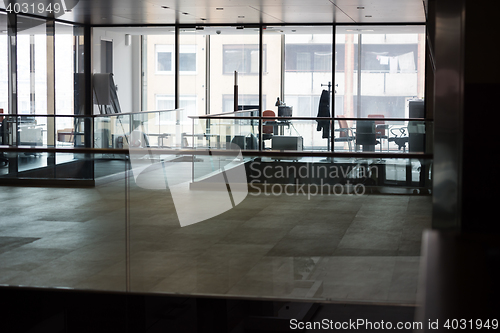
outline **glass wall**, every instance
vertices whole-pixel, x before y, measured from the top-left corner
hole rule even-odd
[[[179,34],[179,108],[183,108],[185,117],[179,120],[187,125],[191,124],[188,116],[205,114],[206,106],[206,93],[207,89],[206,84],[207,44],[208,38],[204,30],[192,28],[180,29]]]
[[[249,107],[260,105],[259,96],[259,28],[217,27],[205,27],[206,34],[210,36],[210,102],[209,113],[212,114],[235,111],[234,104],[234,96],[235,70],[238,74],[238,105]],[[263,50],[264,71],[266,71],[267,55],[266,49]],[[269,97],[265,95],[261,97],[264,101]]]
[[[7,20],[7,16],[4,12],[0,12],[0,113],[8,113],[8,76],[9,78],[8,69],[8,39],[7,28],[8,24]],[[0,121],[4,119],[0,118]]]
[[[47,114],[47,61],[52,59],[47,59],[47,33],[45,21],[26,17],[18,16],[17,51],[18,104],[18,114]]]
[[[174,27],[164,27],[162,28],[149,28],[142,30],[142,58],[143,71],[142,85],[143,111],[160,110],[167,110],[175,108],[175,83],[175,31]],[[161,121],[171,122],[175,121],[175,119],[165,119]]]
[[[281,119],[275,124],[279,127],[272,130],[274,138],[269,137],[269,141],[264,140],[266,148],[280,147],[280,144],[273,146],[274,141],[279,140],[276,135],[295,136],[301,141],[303,150],[327,150],[329,141],[328,132],[324,138],[322,131],[318,129],[316,120],[294,119],[295,118],[318,117],[320,96],[323,90],[330,92],[327,96],[332,97],[332,49],[333,35],[331,26],[268,26],[264,31],[263,39],[264,43],[269,49],[269,58],[272,64],[263,76],[263,88],[264,94],[273,95],[272,99],[265,101],[265,109],[273,112],[276,116],[280,115],[278,105],[289,107],[292,118],[288,121]],[[271,127],[265,127],[263,132],[271,132]],[[263,126],[271,124],[276,127],[274,123],[266,121]]]
[[[337,26],[336,44],[335,81],[338,86],[336,90],[336,115],[343,115],[347,117],[367,117],[371,115],[377,115],[394,118],[406,118],[411,117],[409,113],[409,101],[424,98],[425,64],[425,26],[389,26],[363,27]]]

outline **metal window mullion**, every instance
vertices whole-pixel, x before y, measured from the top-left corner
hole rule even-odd
[[[281,36],[281,66],[280,71],[281,69],[280,78],[281,82],[280,83],[280,97],[281,101],[284,101],[285,89],[285,45],[286,47],[285,40],[285,36],[283,33]]]
[[[35,102],[36,98],[35,93],[35,37],[34,35],[30,35],[30,114],[35,114],[36,112],[36,106]]]
[[[18,104],[17,93],[18,89],[17,74],[17,14],[7,14],[8,22],[8,68],[9,72],[8,85],[8,89],[9,97],[8,95],[9,114],[16,115],[18,114]]]
[[[210,114],[210,36],[208,33],[206,36],[206,49],[205,56],[206,54],[205,81],[205,114]]]
[[[336,60],[336,28],[335,23],[332,27],[332,81],[332,85],[331,108],[331,124],[330,128],[331,136],[330,134],[331,144],[330,143],[332,155],[335,151],[335,145],[334,147],[335,139],[334,131],[335,125],[335,105],[336,89],[335,78],[336,66],[335,68]]]
[[[174,103],[175,109],[178,109],[180,105],[179,96],[179,57],[180,49],[179,51],[180,44],[179,37],[179,28],[177,25],[175,28],[174,53],[174,78],[175,82],[174,87],[174,92],[175,98]]]
[[[361,70],[362,64],[361,65],[362,57],[362,52],[361,48],[362,40],[362,33],[358,34],[358,53],[357,58],[358,56],[357,77],[357,113],[356,117],[358,118],[361,117],[361,88],[362,68]]]
[[[259,136],[258,140],[259,144],[259,151],[262,151],[264,148],[263,137],[262,133],[263,127],[263,121],[262,117],[263,113],[263,72],[264,68],[263,63],[263,27],[262,24],[259,28],[259,128]]]

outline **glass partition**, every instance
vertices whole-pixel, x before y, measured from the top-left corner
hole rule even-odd
[[[3,252],[1,284],[98,290],[245,297],[273,297],[284,301],[294,299],[354,302],[383,302],[387,304],[415,304],[422,231],[430,226],[431,216],[431,160],[399,157],[388,158],[330,158],[327,152],[317,155],[300,153],[296,155],[271,152],[243,151],[231,145],[223,150],[186,152],[138,146],[122,156],[123,150],[111,155],[98,152],[89,159],[82,154],[55,153],[55,160],[74,160],[72,164],[60,163],[46,173],[45,178],[73,177],[75,170],[88,170],[88,163],[98,165],[100,172],[105,171],[92,188],[6,188],[10,203],[0,208],[3,215],[0,236],[10,240],[21,235],[23,239],[10,242],[9,251]],[[9,212],[23,210],[22,217],[11,218]],[[19,154],[19,159],[26,159],[14,147],[8,154]],[[31,208],[26,209],[25,203],[28,198]]]
[[[83,48],[84,44],[83,27],[57,23],[55,25],[54,54],[55,68],[55,106],[56,114],[61,115],[83,114],[85,105],[84,96],[85,91],[84,64],[84,52]]]
[[[336,86],[335,109],[335,114],[360,118],[374,116],[390,118],[417,118],[424,117],[416,107],[414,112],[410,105],[411,101],[424,99],[425,69],[425,26],[336,26],[336,48],[335,77]]]
[[[303,27],[265,27],[260,50],[259,28],[209,27],[179,31],[179,50],[175,50],[175,28],[94,28],[94,74],[114,73],[114,84],[107,87],[115,91],[122,113],[72,116],[79,111],[77,91],[66,87],[80,84],[81,62],[69,54],[82,46],[80,34],[56,23],[56,61],[62,64],[55,74],[56,115],[39,114],[38,68],[39,46],[35,31],[19,46],[20,93],[29,97],[27,113],[4,116],[3,137],[6,143],[23,145],[1,149],[0,181],[26,181],[33,184],[46,179],[62,188],[2,187],[2,192],[9,205],[1,205],[0,237],[9,249],[0,254],[2,272],[0,284],[136,292],[310,300],[415,304],[422,231],[431,225],[432,161],[432,122],[419,113],[423,109],[420,54],[421,34],[403,26],[398,34],[365,27],[337,27],[334,49],[333,26]],[[317,117],[321,95],[328,87],[333,94],[331,119]],[[238,105],[245,111],[234,111],[234,71],[238,71]],[[97,103],[94,112],[109,109]],[[20,52],[26,45],[30,59]],[[334,74],[336,86],[328,86]],[[397,71],[392,67],[397,56]]]
[[[418,160],[419,166],[426,167],[421,179],[405,179],[397,169],[401,165],[413,175],[419,172],[414,159],[368,158],[349,159],[303,156],[275,156],[229,149],[209,151],[201,150],[194,156],[188,154],[168,162],[159,162],[141,169],[131,155],[132,179],[130,209],[130,283],[132,291],[244,297],[273,297],[281,299],[318,299],[332,301],[380,301],[396,304],[411,303],[416,301],[421,232],[430,224],[431,202],[429,194],[430,185],[429,160]]]
[[[209,114],[216,114],[235,111],[234,97],[235,71],[238,73],[237,86],[238,84],[238,98],[237,105],[245,109],[256,109],[260,105],[259,94],[259,54],[260,50],[259,43],[259,28],[229,27],[205,27],[205,34],[209,35],[210,41],[210,66],[209,70],[210,76],[210,103]],[[267,50],[263,49],[263,66],[265,72],[267,69]],[[262,96],[263,102],[272,97]]]
[[[6,13],[0,12],[0,113],[9,114],[8,95],[9,97],[8,86],[9,71],[8,66],[9,63],[8,58],[8,26],[7,17]],[[0,122],[4,119],[0,116]],[[2,140],[0,135],[0,144]]]

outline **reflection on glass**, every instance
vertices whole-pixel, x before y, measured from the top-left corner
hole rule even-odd
[[[424,82],[425,70],[424,66],[425,38],[423,26],[401,27],[386,27],[382,26],[357,28],[357,27],[342,26],[337,28],[336,35],[336,54],[335,81],[337,85],[336,89],[335,108],[336,115],[343,115],[347,117],[365,117],[376,116],[396,118],[406,118],[411,117],[409,103],[414,100],[420,100],[424,98]]]

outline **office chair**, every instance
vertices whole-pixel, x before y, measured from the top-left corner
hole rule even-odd
[[[342,118],[346,118],[342,115],[338,115],[337,118],[339,124],[339,128],[334,130],[335,132],[339,132],[339,137],[334,137],[334,142],[347,142],[349,147],[349,150],[351,153],[352,149],[352,143],[355,139],[354,132],[353,134],[352,128],[349,127],[347,121],[344,119],[340,119]]]
[[[263,125],[263,140],[267,140],[271,139],[274,134],[275,130],[275,125]],[[264,115],[262,116],[270,119],[267,121],[275,121],[275,116],[276,118],[275,112],[271,110],[265,110],[262,115]]]
[[[398,146],[398,150],[402,150],[400,149],[403,148],[403,152],[406,152],[406,144],[409,140],[408,134],[407,131],[407,127],[402,127],[398,129],[400,133],[399,134],[395,133],[395,129],[391,129],[390,132],[395,136],[388,139],[388,142],[395,142]]]
[[[388,135],[386,135],[386,131],[387,125],[386,125],[384,120],[375,120],[375,131],[377,143],[375,144],[380,144],[380,150],[382,153],[382,140],[388,140]],[[379,114],[371,114],[366,117],[370,118],[383,118],[386,116]],[[387,145],[388,150],[389,152],[389,145]]]

